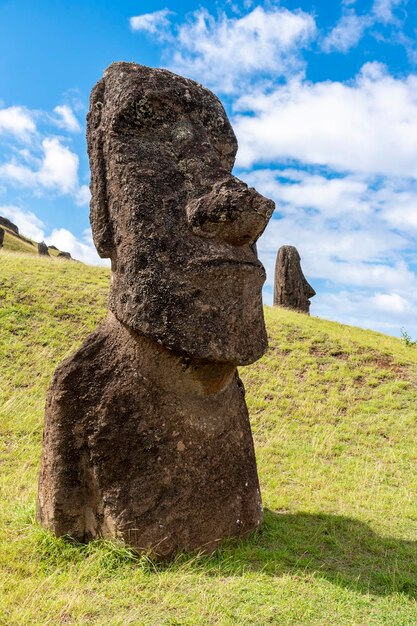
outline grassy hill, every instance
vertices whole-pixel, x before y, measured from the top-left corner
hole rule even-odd
[[[0,251],[0,624],[9,626],[42,625],[195,625],[410,626],[417,625],[417,419],[417,349],[397,339],[278,309],[265,309],[271,349],[261,361],[242,370],[253,428],[266,519],[261,530],[244,541],[230,541],[212,556],[183,555],[171,564],[159,565],[112,542],[97,541],[85,546],[73,545],[48,534],[34,522],[36,487],[41,445],[44,395],[55,365],[76,348],[105,314],[109,270],[77,264],[53,263],[46,259]]]
[[[0,224],[0,226],[5,232],[2,250],[9,252],[16,252],[22,254],[28,254],[38,256],[38,243],[28,238],[21,234],[17,234],[5,226]],[[48,252],[51,257],[57,257],[60,251],[54,247],[48,247]]]

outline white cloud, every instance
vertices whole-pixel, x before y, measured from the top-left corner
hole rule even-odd
[[[62,228],[54,229],[50,235],[46,239],[48,245],[55,245],[59,250],[69,252],[73,258],[88,264],[97,265],[109,265],[109,261],[106,259],[104,260],[99,257],[94,246],[91,235],[91,231],[89,229],[84,232],[82,240],[77,239],[69,230]]]
[[[0,206],[0,215],[9,219],[19,228],[19,232],[25,236],[38,242],[42,241],[44,238],[44,223],[35,215],[29,211],[24,211],[19,207],[11,205]]]
[[[320,216],[307,216],[300,211],[300,216],[296,216],[290,212],[280,219],[274,218],[268,226],[258,245],[259,255],[267,270],[267,284],[273,285],[274,266],[277,250],[283,245],[295,245],[301,254],[306,273],[310,278],[330,281],[334,287],[346,286],[372,289],[390,289],[417,290],[417,277],[401,259],[401,251],[406,251],[408,243],[406,239],[391,233],[379,224],[372,226],[372,219],[365,225],[360,228],[353,226],[337,224]]]
[[[17,162],[14,160],[10,162],[0,166],[0,177],[7,182],[11,182],[16,183],[23,186],[32,187],[36,185],[36,176],[34,172],[28,167]]]
[[[238,175],[277,203],[276,213],[258,244],[259,255],[267,270],[267,301],[271,302],[275,261],[278,248],[285,244],[295,245],[300,252],[306,276],[318,293],[312,301],[312,314],[399,335],[402,325],[416,334],[417,325],[412,314],[417,305],[417,76],[395,79],[388,75],[384,66],[374,63],[365,66],[355,80],[345,83],[326,82],[314,84],[297,80],[268,92],[257,91],[237,100],[235,126],[239,141],[238,166],[248,168]],[[265,170],[260,168],[262,162],[270,164]]]
[[[36,242],[44,241],[49,245],[55,245],[59,250],[69,252],[73,258],[88,264],[109,266],[109,260],[100,258],[97,253],[92,239],[91,230],[87,228],[84,232],[81,240],[68,230],[63,228],[53,229],[49,235],[45,233],[46,226],[33,212],[24,210],[17,206],[11,205],[0,205],[0,215],[9,219],[18,226],[20,233]]]
[[[345,53],[353,47],[356,46],[362,37],[365,30],[371,23],[368,16],[358,16],[353,9],[344,13],[339,21],[336,25],[324,39],[322,47],[325,52],[339,51]]]
[[[56,137],[42,139],[42,156],[38,161],[37,170],[15,159],[0,166],[0,177],[7,182],[14,182],[35,190],[46,189],[63,194],[69,194],[75,197],[77,204],[87,204],[89,198],[88,191],[85,185],[79,186],[78,175],[79,160],[77,155],[66,146]],[[28,160],[26,155],[24,161]]]
[[[188,22],[181,24],[172,35],[171,40],[172,47],[167,55],[171,69],[194,78],[213,87],[218,91],[231,92],[242,88],[242,80],[249,77],[253,79],[257,77],[264,78],[268,74],[273,74],[277,77],[293,75],[304,71],[304,63],[299,50],[308,46],[316,34],[315,22],[312,16],[300,10],[292,12],[282,7],[265,8],[258,6],[242,17],[228,17],[224,12],[215,17],[204,8],[193,13]],[[159,20],[161,12],[131,18],[131,25],[159,36],[166,37],[166,14]]]
[[[417,304],[417,298],[412,294],[400,295],[394,292],[371,294],[365,290],[361,291],[342,290],[331,293],[319,294],[312,302],[312,309],[314,315],[318,314],[323,317],[343,322],[350,325],[373,329],[381,332],[399,336],[403,326],[413,336],[417,336],[417,325],[414,314]]]
[[[81,185],[77,191],[76,193],[75,200],[76,198],[76,203],[80,206],[88,205],[90,201],[91,195],[90,191],[89,186],[85,185]]]
[[[407,309],[407,300],[403,297],[396,293],[378,293],[373,296],[373,301],[376,306],[384,311],[392,312],[397,313],[404,313]]]
[[[55,123],[59,126],[70,132],[79,132],[81,129],[79,123],[72,110],[68,105],[59,105],[54,108],[54,112],[59,116]]]
[[[41,185],[47,188],[54,188],[58,190],[62,193],[71,193],[78,189],[78,167],[79,161],[78,156],[67,147],[62,145],[58,138],[45,138],[42,143],[44,154],[42,165],[37,175],[38,180]]]
[[[370,174],[417,177],[417,76],[411,75],[403,79],[395,79],[386,73],[384,66],[376,62],[365,65],[355,80],[349,83],[329,82],[314,83],[294,81],[278,87],[271,93],[256,92],[240,98],[235,105],[234,127],[239,141],[238,164],[243,167],[250,167],[253,163],[293,160],[322,165],[342,171],[348,170]]]
[[[375,19],[385,24],[395,22],[395,18],[394,13],[395,8],[400,6],[404,4],[404,0],[375,0],[372,8],[372,12],[375,17]]]
[[[400,21],[395,15],[394,10],[404,4],[408,0],[375,0],[369,13],[358,15],[354,9],[344,7],[354,3],[347,1],[342,3],[343,10],[341,18],[322,41],[322,50],[327,53],[335,51],[345,53],[358,44],[367,29],[371,28],[377,32],[380,25],[400,26]],[[397,43],[401,41],[400,33],[396,33]]]
[[[36,127],[33,118],[33,114],[23,107],[17,106],[13,106],[0,109],[0,133],[8,133],[13,135],[23,141],[28,141],[32,135],[36,132]]]
[[[312,174],[299,170],[291,170],[286,169],[276,172],[269,170],[257,170],[243,174],[245,180],[249,180],[258,188],[263,189],[266,195],[271,195],[297,210],[301,207],[315,210],[334,219],[349,215],[349,220],[354,219],[356,213],[363,214],[369,214],[370,208],[367,196],[368,186],[366,180],[358,177],[349,176],[329,178],[319,174]],[[290,185],[283,181],[291,181]]]
[[[411,314],[417,305],[417,275],[411,263],[416,263],[415,255],[417,230],[396,217],[396,230],[393,230],[391,210],[398,206],[404,214],[413,207],[417,207],[417,183],[406,179],[382,178],[351,174],[340,176],[334,174],[292,169],[270,170],[257,170],[240,172],[241,178],[265,195],[274,199],[277,205],[276,213],[258,243],[258,254],[267,271],[266,302],[271,304],[275,261],[278,248],[284,244],[296,246],[301,256],[303,269],[308,280],[316,289],[317,295],[312,301],[311,314],[352,324],[376,329],[398,335],[403,325],[417,333],[417,324]]]
[[[161,35],[166,32],[170,24],[168,17],[173,12],[166,8],[165,9],[149,13],[131,17],[129,21],[131,29],[134,31],[143,31],[148,33]]]

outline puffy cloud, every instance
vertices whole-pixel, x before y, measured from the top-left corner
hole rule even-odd
[[[56,121],[57,125],[61,127],[70,132],[79,132],[81,129],[79,123],[74,114],[71,108],[67,105],[59,105],[54,108],[54,112],[58,115],[58,119]]]
[[[0,166],[0,177],[7,182],[12,182],[35,189],[48,189],[63,194],[69,194],[74,196],[78,204],[84,204],[88,202],[89,195],[85,185],[80,187],[78,180],[78,173],[79,161],[78,156],[67,147],[56,137],[42,139],[42,158],[37,162],[38,168],[29,167],[25,162],[15,160]],[[26,154],[24,161],[28,160]]]
[[[194,14],[194,19],[180,28],[178,35],[178,50],[174,55],[173,66],[180,71],[200,77],[218,89],[227,92],[234,91],[242,78],[258,73],[264,76],[268,73],[273,73],[276,77],[287,76],[304,71],[304,63],[299,50],[309,45],[316,32],[314,19],[308,14],[301,11],[292,12],[280,7],[266,9],[258,6],[242,18],[230,18],[222,13],[217,20],[203,9]]]
[[[357,45],[367,29],[373,28],[377,30],[379,25],[389,25],[398,26],[400,22],[394,14],[394,10],[405,3],[404,0],[375,0],[369,13],[365,14],[359,15],[352,9],[346,7],[354,2],[342,2],[343,11],[342,16],[337,23],[323,40],[322,45],[323,52],[329,52],[338,51],[344,53],[348,52],[351,48]],[[400,42],[402,38],[397,35],[396,40]]]
[[[300,10],[292,12],[282,7],[265,8],[258,6],[242,17],[228,17],[224,12],[215,17],[204,8],[193,13],[187,21],[173,30],[170,39],[171,47],[167,55],[170,65],[173,70],[193,77],[213,87],[218,91],[231,92],[242,88],[242,80],[250,76],[253,80],[257,75],[262,78],[271,73],[277,76],[287,76],[302,72],[305,66],[299,51],[304,47],[308,46],[316,33],[316,25],[312,16]],[[162,39],[167,38],[167,21],[168,9],[131,18],[131,27],[135,30],[145,30]]]
[[[41,167],[37,175],[37,179],[41,185],[47,188],[54,188],[63,193],[70,193],[77,189],[78,185],[78,167],[79,161],[78,156],[67,147],[62,145],[58,138],[45,138],[42,143],[44,154]]]
[[[369,200],[367,196],[368,187],[366,179],[355,176],[332,177],[330,178],[318,173],[311,173],[302,170],[288,169],[281,170],[255,170],[244,174],[245,179],[250,181],[267,195],[271,195],[277,198],[281,205],[284,201],[287,206],[292,206],[296,211],[300,208],[304,207],[327,215],[333,219],[348,216],[349,220],[354,219],[356,212],[363,215],[370,212]]]
[[[91,195],[90,191],[89,186],[85,185],[81,185],[78,189],[75,196],[76,203],[81,206],[88,205],[90,201]]]
[[[9,219],[18,226],[20,232],[27,237],[35,241],[39,242],[44,239],[44,223],[33,213],[29,211],[24,211],[19,207],[12,205],[4,205],[0,207],[0,215]]]
[[[416,230],[412,230],[405,222],[392,229],[391,207],[417,207],[417,185],[414,181],[356,175],[337,176],[333,174],[291,169],[272,170],[266,169],[241,172],[240,177],[277,202],[276,213],[258,243],[259,255],[267,270],[266,301],[271,303],[275,260],[278,248],[283,244],[295,245],[301,254],[303,268],[308,279],[318,292],[312,303],[312,314],[353,324],[377,329],[399,335],[401,325],[417,331],[417,326],[410,313],[417,305],[417,275],[413,270]]]
[[[10,107],[0,109],[0,133],[8,133],[13,135],[20,140],[24,141],[28,141],[32,135],[36,132],[36,127],[33,118],[33,114],[22,106],[12,106]]]
[[[28,167],[13,160],[13,161],[0,166],[0,177],[7,182],[17,183],[20,185],[25,186],[32,187],[36,185],[36,176],[34,172]]]
[[[395,8],[400,6],[404,4],[404,0],[375,0],[372,8],[372,12],[375,17],[375,19],[385,24],[395,22],[395,17],[394,12]]]
[[[292,214],[273,219],[258,244],[259,255],[267,270],[267,283],[272,287],[275,258],[278,248],[282,245],[295,245],[301,254],[306,273],[310,278],[330,281],[334,287],[346,286],[372,289],[417,289],[417,277],[401,259],[400,251],[407,249],[407,240],[389,232],[378,224],[372,231],[371,220],[367,227],[342,229],[340,226],[319,217],[315,219],[304,215],[302,219],[296,220]],[[388,239],[382,241],[384,234]]]
[[[277,202],[277,211],[258,244],[259,255],[267,270],[266,299],[271,303],[275,260],[278,248],[286,243],[299,248],[306,277],[319,292],[312,302],[312,314],[398,335],[403,325],[415,336],[417,325],[412,315],[417,305],[417,256],[416,251],[417,217],[417,76],[395,79],[387,74],[384,66],[375,63],[366,65],[356,79],[346,84],[329,82],[313,84],[296,80],[268,92],[257,91],[237,101],[235,124],[239,141],[238,166],[249,168],[238,175]],[[273,164],[262,170],[261,163]]]
[[[386,73],[384,66],[377,63],[369,63],[364,66],[358,76],[351,83],[329,82],[314,83],[295,81],[277,87],[270,93],[256,92],[242,97],[236,102],[234,125],[239,141],[238,164],[246,168],[260,162],[294,160],[327,166],[334,169],[386,175],[417,177],[417,76],[411,75],[403,79],[396,79]]]
[[[386,311],[389,313],[402,313],[407,311],[407,299],[403,297],[396,293],[378,293],[373,296],[373,301],[376,306],[384,311]]]
[[[109,265],[109,261],[106,259],[101,259],[97,253],[93,243],[90,229],[84,231],[82,240],[77,239],[69,230],[62,228],[54,229],[50,235],[46,239],[47,245],[54,245],[59,249],[63,251],[70,252],[72,257],[85,263],[95,265]]]
[[[143,31],[152,34],[158,34],[160,37],[165,35],[170,24],[168,17],[173,12],[166,8],[155,12],[154,12],[131,17],[129,21],[132,31]]]
[[[372,294],[365,290],[359,291],[340,290],[333,293],[326,293],[318,296],[319,302],[315,304],[316,297],[312,302],[312,312],[326,318],[344,322],[350,325],[373,329],[381,332],[399,336],[403,327],[415,338],[417,335],[417,325],[414,313],[417,306],[417,298],[409,293],[402,296],[392,292]]]
[[[345,53],[353,47],[356,46],[362,37],[365,30],[371,22],[368,16],[359,16],[352,10],[343,13],[344,14],[336,25],[324,39],[322,47],[325,52],[339,51]]]
[[[49,234],[45,231],[46,227],[44,223],[31,211],[26,211],[17,206],[11,205],[0,205],[0,215],[9,219],[18,226],[20,233],[29,238],[37,242],[44,241],[49,245],[54,245],[60,250],[70,252],[73,258],[88,264],[109,266],[110,262],[106,259],[101,259],[98,255],[94,246],[90,229],[85,230],[81,240],[68,230],[63,228],[55,229]]]

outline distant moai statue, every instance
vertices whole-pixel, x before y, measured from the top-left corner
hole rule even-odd
[[[274,306],[280,306],[292,309],[309,314],[310,304],[310,298],[316,295],[315,291],[307,281],[301,269],[300,256],[297,250],[294,246],[284,245],[278,251],[275,268],[274,293]]]
[[[192,548],[211,552],[224,537],[241,536],[257,528],[262,520],[262,507],[252,438],[243,387],[235,366],[252,363],[263,355],[267,346],[261,294],[266,272],[257,257],[254,243],[266,227],[275,205],[231,174],[237,148],[236,138],[220,101],[200,84],[167,71],[128,63],[112,63],[91,93],[87,138],[91,170],[91,220],[94,242],[101,257],[110,258],[112,270],[108,318],[84,343],[78,351],[58,366],[48,392],[37,513],[38,521],[58,535],[67,535],[82,541],[103,537],[119,538],[139,550],[151,550],[162,558]]]
[[[0,248],[3,247],[4,240],[5,234],[5,230],[2,228],[0,228]]]
[[[3,226],[7,228],[16,234],[19,235],[19,228],[12,222],[8,219],[2,216],[0,216],[0,226]]]
[[[42,256],[50,256],[49,254],[48,247],[44,241],[38,243],[38,254]]]
[[[62,258],[68,260],[72,260],[72,257],[70,253],[68,252],[60,251],[57,256],[57,258]]]

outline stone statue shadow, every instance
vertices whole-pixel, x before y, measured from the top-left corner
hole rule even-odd
[[[300,575],[316,575],[342,587],[367,594],[388,595],[395,592],[402,593],[417,600],[417,541],[409,541],[377,535],[366,523],[347,517],[338,515],[298,513],[292,514],[279,514],[266,509],[264,523],[259,531],[245,541],[233,542],[218,551],[216,559],[219,575],[224,575],[224,569],[236,568],[234,574],[252,571],[260,571],[272,576],[287,574]]]

